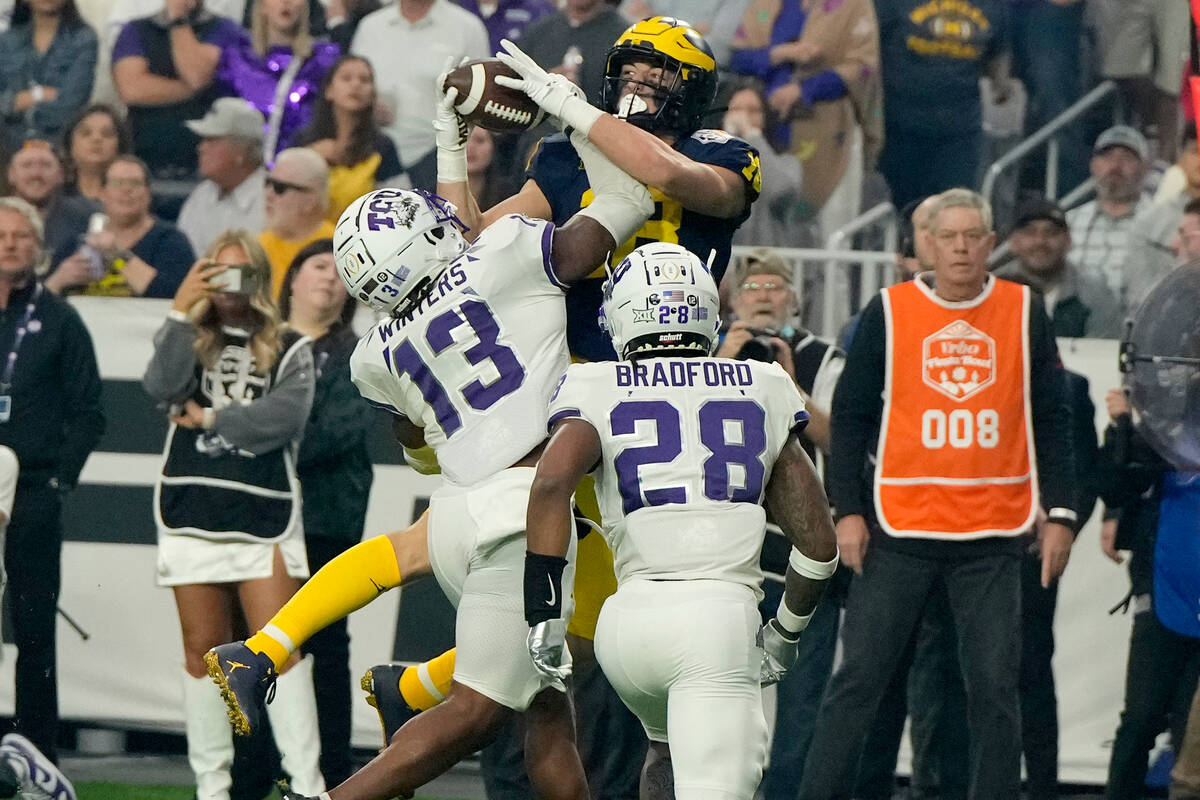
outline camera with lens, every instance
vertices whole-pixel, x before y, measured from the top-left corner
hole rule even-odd
[[[776,361],[776,349],[771,339],[779,336],[778,332],[771,329],[759,328],[749,329],[753,336],[745,343],[735,356],[736,360],[754,360],[769,363]]]

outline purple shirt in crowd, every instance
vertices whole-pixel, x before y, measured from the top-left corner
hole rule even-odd
[[[499,0],[496,10],[488,17],[483,17],[478,0],[461,0],[460,5],[477,16],[483,21],[488,34],[490,51],[494,53],[500,50],[500,41],[505,38],[515,42],[519,41],[526,28],[533,22],[554,12],[557,7],[549,0]]]
[[[290,48],[283,46],[270,46],[265,57],[257,54],[251,44],[249,37],[245,36],[235,44],[223,49],[218,74],[222,81],[233,87],[234,92],[261,112],[270,124],[278,84],[293,57]],[[278,152],[296,131],[304,127],[311,118],[313,103],[317,97],[321,80],[341,55],[338,45],[325,41],[314,42],[312,53],[299,68],[286,95],[284,108],[273,150]]]

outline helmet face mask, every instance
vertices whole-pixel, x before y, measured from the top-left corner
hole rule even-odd
[[[456,216],[454,206],[438,196],[424,191],[380,189],[360,197],[343,212],[335,229],[334,247],[337,270],[350,295],[377,311],[396,313],[399,309],[412,307],[425,296],[451,261],[467,248],[462,233],[466,228]]]
[[[717,81],[716,62],[711,50],[701,35],[685,22],[669,17],[652,17],[635,24],[625,31],[608,53],[601,105],[607,112],[621,116],[632,124],[652,132],[666,132],[685,137],[698,129],[715,96]],[[632,63],[644,63],[661,70],[661,77],[653,82],[633,81],[636,85],[650,88],[657,102],[657,110],[621,114],[622,90],[630,81],[622,77],[622,69]]]
[[[720,319],[720,303],[716,285],[705,263],[681,246],[663,243],[651,243],[635,249],[612,272],[604,286],[599,321],[601,326],[610,336],[619,358],[630,359],[640,355],[671,354],[710,355],[715,346]]]

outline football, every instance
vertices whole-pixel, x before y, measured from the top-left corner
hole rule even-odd
[[[491,58],[467,62],[448,73],[443,85],[443,92],[452,87],[457,89],[459,97],[454,109],[467,120],[491,131],[501,133],[525,130],[538,124],[543,118],[545,112],[523,92],[500,85],[494,79],[501,75],[518,79],[517,73],[497,59]]]

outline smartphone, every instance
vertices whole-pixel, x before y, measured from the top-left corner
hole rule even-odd
[[[251,265],[238,265],[228,265],[225,271],[217,275],[213,276],[212,280],[217,283],[223,284],[219,290],[224,293],[250,295],[255,294],[258,290],[258,279],[251,271]]]

